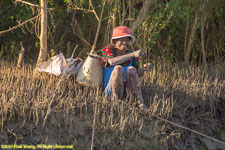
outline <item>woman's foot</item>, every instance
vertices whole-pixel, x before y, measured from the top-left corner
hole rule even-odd
[[[140,109],[143,110],[148,110],[148,108],[144,103],[140,103],[139,106]]]

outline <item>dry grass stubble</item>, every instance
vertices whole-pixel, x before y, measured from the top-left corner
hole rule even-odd
[[[96,149],[159,149],[196,149],[209,147],[202,137],[171,125],[157,119],[152,116],[157,115],[179,124],[201,132],[218,139],[224,141],[225,107],[225,94],[224,72],[215,68],[209,68],[205,70],[195,67],[184,69],[167,65],[155,65],[151,71],[145,74],[142,79],[143,91],[145,102],[149,107],[148,115],[139,111],[131,98],[127,98],[122,102],[115,99],[106,99],[103,92],[100,92],[98,99],[98,104],[96,116],[96,128],[94,144]],[[21,69],[17,69],[14,64],[9,64],[5,62],[1,62],[0,67],[0,127],[1,131],[0,138],[0,143],[7,144],[73,144],[76,149],[85,149],[90,148],[91,143],[92,123],[94,111],[94,105],[96,102],[96,90],[91,88],[81,86],[76,83],[73,77],[69,77],[62,81],[52,104],[53,111],[49,116],[45,128],[42,125],[49,103],[60,78],[48,75],[33,76],[33,66],[26,65]],[[217,148],[219,146],[212,142]]]

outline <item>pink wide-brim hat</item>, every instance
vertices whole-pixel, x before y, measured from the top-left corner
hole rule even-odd
[[[125,26],[119,26],[113,29],[113,33],[111,41],[113,44],[113,40],[116,39],[122,38],[125,37],[131,37],[131,44],[133,44],[135,40],[135,36],[134,38],[130,33],[130,28],[129,28]]]

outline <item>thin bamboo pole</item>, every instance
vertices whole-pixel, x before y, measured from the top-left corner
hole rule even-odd
[[[103,17],[104,8],[106,1],[107,0],[104,0],[102,7],[101,13],[100,16],[98,23],[98,25],[95,37],[94,42],[92,46],[92,48],[90,54],[94,54],[95,47],[97,42],[98,37],[101,25],[102,15]]]

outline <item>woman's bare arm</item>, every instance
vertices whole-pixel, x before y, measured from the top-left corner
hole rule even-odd
[[[141,57],[145,56],[145,52],[142,50],[137,50],[139,51],[134,51],[134,52],[119,56],[111,58],[108,59],[108,62],[111,66],[120,64],[134,57]]]
[[[122,63],[134,57],[134,53],[129,53],[124,55],[123,55],[111,58],[108,59],[108,62],[110,65],[111,66],[117,65]]]
[[[143,76],[145,70],[143,69],[145,68],[140,68],[137,70],[138,76],[139,78]]]

